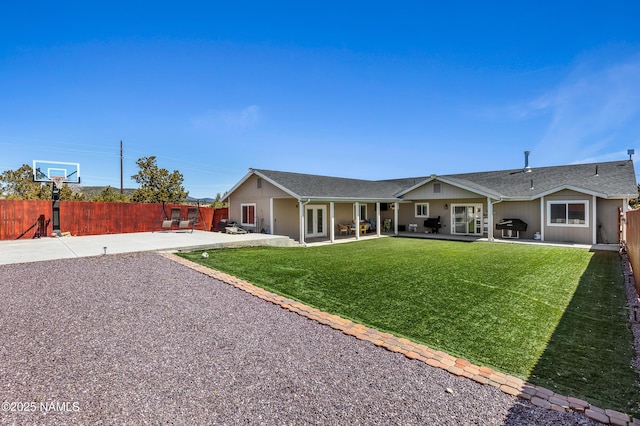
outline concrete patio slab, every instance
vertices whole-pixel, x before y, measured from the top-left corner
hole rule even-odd
[[[38,239],[22,240],[0,241],[0,264],[24,263],[59,259],[96,256],[110,254],[151,251],[187,251],[199,249],[211,249],[231,247],[254,246],[286,246],[298,245],[287,237],[256,233],[236,235],[222,233],[202,231],[192,232],[152,232],[102,235],[74,237],[50,237]]]

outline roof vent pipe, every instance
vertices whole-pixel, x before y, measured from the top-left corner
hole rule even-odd
[[[529,165],[529,159],[530,151],[526,151],[524,152],[525,156],[525,163],[524,172],[528,172],[527,173],[532,171],[531,167]]]

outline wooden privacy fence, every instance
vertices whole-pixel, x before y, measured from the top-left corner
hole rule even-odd
[[[180,208],[182,217],[186,218],[189,205],[166,204],[69,201],[60,201],[60,232],[69,232],[75,236],[160,231],[161,221],[165,215],[171,215],[171,208]],[[44,200],[0,200],[0,240],[6,240],[50,235],[52,231],[52,201]],[[195,229],[209,231],[216,230],[215,224],[228,216],[228,208],[215,209],[210,207],[201,207]]]
[[[628,256],[633,270],[633,276],[638,294],[640,294],[640,209],[626,211],[626,243]]]

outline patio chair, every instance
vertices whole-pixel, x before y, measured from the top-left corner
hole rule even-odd
[[[172,229],[174,224],[179,223],[181,219],[181,212],[180,208],[172,208],[171,211],[171,216],[165,218],[162,223],[162,228],[165,229],[171,230]]]
[[[191,232],[193,233],[194,228],[197,221],[198,209],[194,207],[190,207],[187,211],[187,218],[184,220],[180,220],[179,225],[179,230],[183,230],[191,228]]]
[[[337,224],[338,229],[341,235],[344,234],[348,235],[349,233],[350,235],[350,229],[349,225]]]

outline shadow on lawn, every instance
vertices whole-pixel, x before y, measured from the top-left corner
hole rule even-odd
[[[555,329],[545,349],[526,381],[544,387],[558,394],[582,399],[597,407],[614,410],[640,417],[640,391],[638,387],[638,376],[631,365],[634,356],[633,337],[630,328],[623,274],[619,255],[615,252],[595,251],[570,302]],[[521,410],[516,409],[509,415],[521,418]]]

